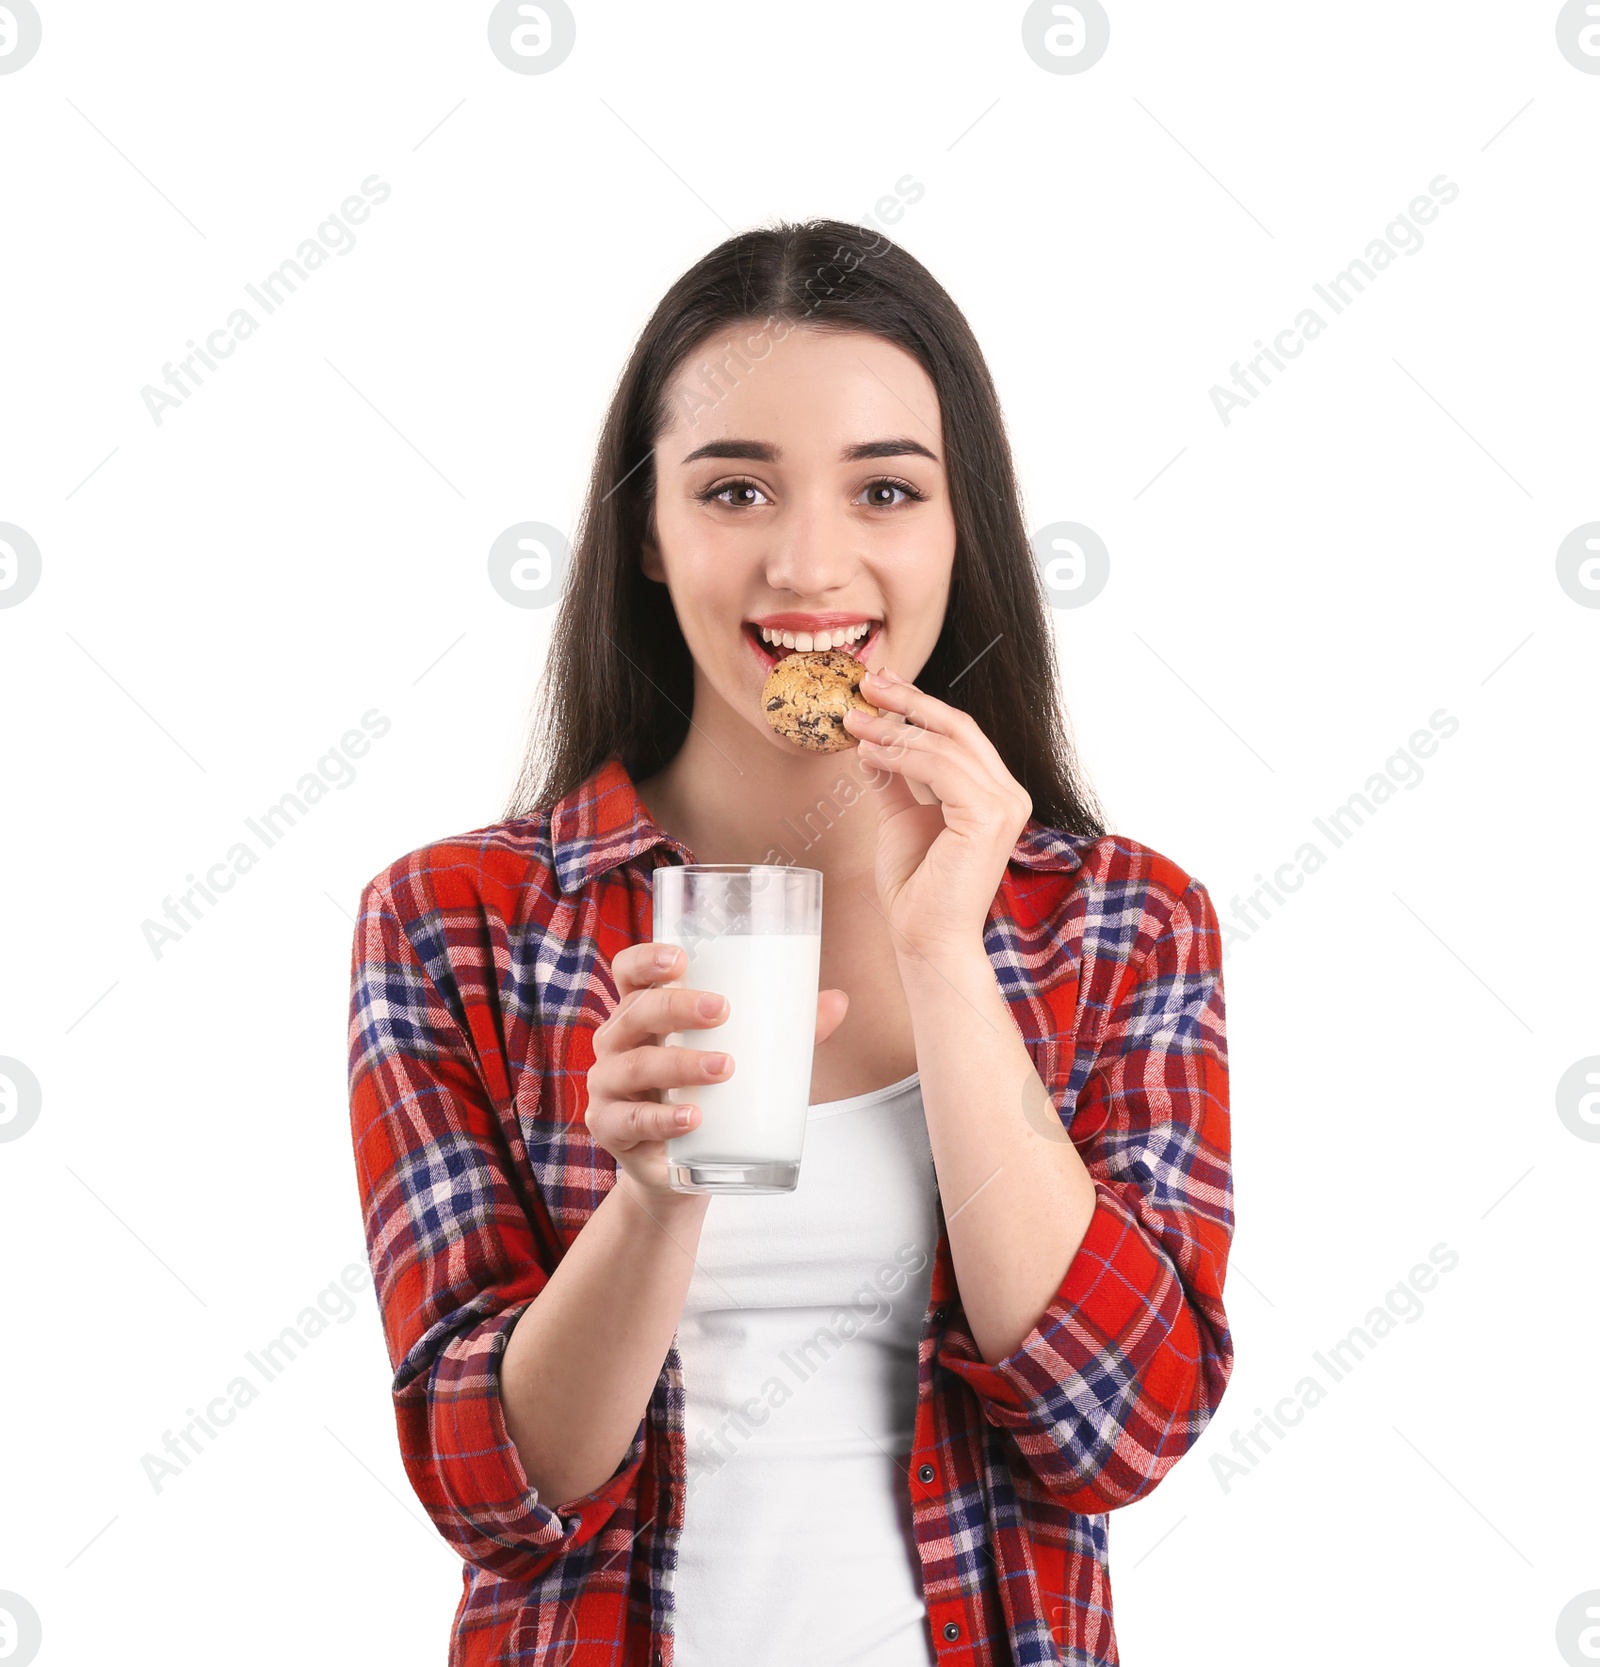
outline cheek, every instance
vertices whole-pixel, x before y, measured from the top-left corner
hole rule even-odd
[[[753,574],[759,576],[762,546],[752,529],[731,525],[705,511],[702,505],[665,506],[656,518],[657,535],[674,591],[688,600],[713,606],[724,599],[736,610]]]
[[[725,623],[742,617],[745,587],[743,566],[717,540],[691,525],[679,528],[658,524],[658,535],[665,580],[683,633],[691,647],[710,646],[713,640],[726,635]]]
[[[892,552],[883,572],[890,608],[902,619],[931,615],[935,619],[942,618],[947,604],[953,572],[954,530],[908,528],[903,539]]]
[[[942,530],[936,547],[937,555],[929,564],[930,583],[925,587],[934,600],[938,612],[942,615],[948,599],[953,574],[955,547],[955,531],[953,524]]]

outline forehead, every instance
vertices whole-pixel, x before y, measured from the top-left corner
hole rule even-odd
[[[669,439],[668,462],[712,439],[735,438],[774,441],[787,456],[824,451],[836,456],[844,444],[908,432],[936,453],[942,451],[939,401],[931,379],[913,356],[895,344],[870,333],[791,325],[782,340],[775,339],[780,328],[755,321],[713,333],[687,355],[672,380],[669,397],[671,424],[658,439],[658,445]]]

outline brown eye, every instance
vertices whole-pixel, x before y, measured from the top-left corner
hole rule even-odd
[[[746,480],[739,480],[715,486],[698,495],[702,502],[718,501],[735,508],[745,508],[756,507],[758,502],[768,502],[756,483]]]
[[[865,502],[868,507],[887,508],[898,507],[899,501],[922,500],[923,495],[908,483],[885,478],[871,482],[863,489]],[[896,500],[895,493],[901,494]]]

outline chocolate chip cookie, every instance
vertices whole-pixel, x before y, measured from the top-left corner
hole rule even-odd
[[[866,667],[851,654],[836,650],[789,653],[770,670],[763,691],[763,714],[770,727],[779,735],[810,751],[831,752],[854,746],[857,738],[844,728],[843,716],[852,707],[876,716],[880,711],[859,694],[859,685]]]

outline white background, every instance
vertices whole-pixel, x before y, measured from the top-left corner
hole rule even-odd
[[[949,288],[985,348],[1007,410],[1033,527],[1071,519],[1106,540],[1111,580],[1091,604],[1054,613],[1074,732],[1114,825],[1200,877],[1224,916],[1443,708],[1460,728],[1267,922],[1226,950],[1238,1223],[1227,1293],[1238,1366],[1213,1424],[1158,1490],[1110,1519],[1116,1622],[1126,1663],[1559,1662],[1557,1614],[1600,1580],[1594,1520],[1595,1208],[1600,1151],[1556,1115],[1557,1080],[1600,1047],[1595,974],[1595,675],[1600,616],[1557,585],[1557,545],[1600,512],[1595,311],[1600,83],[1557,51],[1555,4],[1112,5],[1110,50],[1083,74],[1047,74],[1022,49],[1020,4],[579,4],[576,50],[551,74],[513,74],[487,49],[487,5],[40,5],[44,39],[35,61],[0,80],[0,514],[41,548],[37,591],[0,615],[6,898],[0,1048],[42,1083],[38,1124],[0,1149],[5,1431],[0,1581],[41,1613],[44,1662],[442,1662],[461,1569],[407,1489],[371,1286],[179,1476],[154,1489],[142,1461],[365,1253],[344,1098],[351,916],[363,882],[405,850],[497,819],[519,754],[551,615],[509,606],[487,583],[487,547],[513,521],[572,525],[611,384],[663,288],[730,231],[783,216],[861,218],[908,173],[926,192],[889,230]],[[393,192],[336,256],[158,426],[140,395],[375,172]],[[357,772],[157,958],[140,929],[375,707],[393,723]],[[1443,173],[1460,195],[1250,406],[1223,424],[1209,395]],[[1225,1488],[1214,1463],[1335,1344],[1442,1242],[1460,1263],[1287,1437]]]

